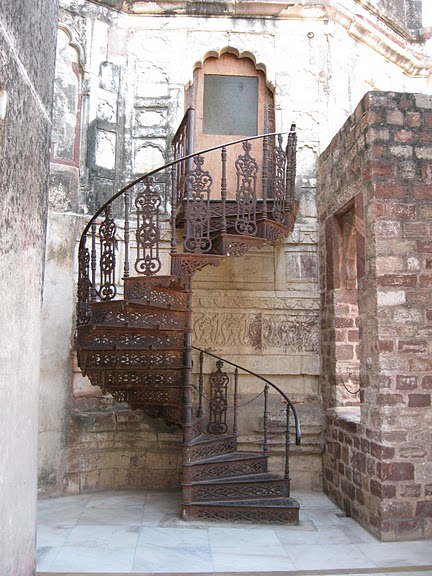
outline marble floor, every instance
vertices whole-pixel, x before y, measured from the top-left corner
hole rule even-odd
[[[381,543],[339,509],[323,493],[299,492],[291,494],[301,503],[301,521],[298,527],[183,522],[179,516],[181,494],[144,491],[123,492],[106,492],[83,495],[41,499],[38,506],[37,565],[37,576],[70,575],[94,573],[102,575],[127,574],[226,574],[283,575],[322,574],[329,575],[348,574],[432,576],[432,541],[418,541],[399,543]]]

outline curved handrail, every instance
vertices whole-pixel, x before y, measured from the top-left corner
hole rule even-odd
[[[264,382],[269,385],[274,389],[282,396],[289,406],[292,412],[294,417],[295,425],[296,445],[300,445],[301,441],[301,434],[300,423],[298,415],[296,410],[292,402],[282,390],[276,385],[269,380],[262,376],[248,369],[215,354],[206,350],[200,348],[192,345],[192,349],[206,354],[233,366],[258,378]]]
[[[85,227],[81,236],[79,244],[79,247],[82,248],[86,235],[89,231],[92,224],[103,211],[114,201],[136,185],[148,178],[161,171],[176,165],[199,155],[208,153],[213,151],[245,142],[262,138],[287,134],[295,134],[295,127],[294,123],[289,131],[272,132],[255,136],[251,136],[212,147],[203,150],[197,151],[175,160],[148,172],[131,182],[115,194],[102,205],[94,214]]]

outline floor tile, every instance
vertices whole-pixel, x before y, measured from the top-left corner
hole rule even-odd
[[[270,546],[280,546],[280,542],[273,529],[254,528],[244,529],[233,529],[229,527],[210,527],[208,530],[210,544],[213,550],[216,547],[233,548],[240,549],[244,547],[250,548],[254,546],[258,548]]]
[[[407,566],[411,565],[416,566],[432,565],[432,542],[428,541],[415,541],[413,542],[380,542],[372,544],[362,544],[358,545],[359,549],[378,566]]]
[[[209,538],[206,530],[192,529],[169,528],[145,527],[141,529],[138,541],[138,547],[147,546],[154,546],[168,548],[187,548],[193,546],[199,548],[208,548],[209,544]]]
[[[315,545],[285,546],[285,549],[292,560],[297,570],[318,570],[359,568],[373,568],[377,566],[373,561],[360,551],[356,544],[336,544],[334,545]]]
[[[146,499],[146,491],[121,491],[117,492],[113,491],[93,494],[87,504],[87,508],[94,507],[119,507],[123,508],[125,506],[141,506],[145,505]]]
[[[76,525],[102,525],[112,526],[113,524],[130,526],[135,525],[141,525],[143,519],[144,505],[140,506],[108,507],[90,507],[85,509],[82,513]]]
[[[261,547],[252,545],[251,547],[243,546],[239,549],[233,546],[227,547],[212,547],[212,553],[214,566],[216,571],[255,571],[264,570],[268,571],[287,570],[295,570],[295,566],[281,545],[277,546],[265,546]]]
[[[208,547],[203,548],[191,547],[178,548],[156,547],[149,545],[137,547],[133,567],[133,572],[197,572],[199,573],[210,572],[214,570],[211,553]]]
[[[359,542],[364,542],[354,533],[350,533],[348,529],[344,529],[344,527],[334,526],[330,526],[325,529],[327,530],[303,531],[294,531],[290,532],[276,528],[275,532],[283,546],[302,545],[311,545],[315,544],[319,545],[330,544],[328,545],[345,544],[351,544]]]
[[[112,547],[119,548],[134,548],[136,547],[141,526],[121,526],[81,525],[73,528],[68,537],[65,544],[66,546],[81,547],[93,547],[108,548]]]
[[[58,554],[56,558],[51,564],[50,571],[79,571],[87,573],[107,571],[114,572],[131,572],[135,550],[131,548],[96,548],[74,547],[63,547]]]
[[[65,542],[70,533],[73,528],[68,528],[51,526],[49,525],[39,524],[37,528],[37,547],[55,547],[62,546]]]
[[[36,561],[37,563],[37,568],[39,571],[44,570],[48,570],[53,562],[59,554],[61,547],[42,546],[38,546],[37,549]]]

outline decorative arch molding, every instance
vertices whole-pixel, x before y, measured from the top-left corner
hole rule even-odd
[[[58,23],[58,29],[65,33],[67,37],[69,42],[69,46],[75,50],[78,56],[77,60],[77,64],[79,68],[81,73],[83,74],[85,70],[85,60],[84,51],[80,43],[77,38],[76,32],[72,28],[67,25],[63,23]]]
[[[257,71],[263,72],[266,82],[267,87],[274,93],[275,91],[275,84],[268,79],[267,70],[267,66],[262,62],[258,61],[255,54],[248,50],[244,50],[242,51],[231,45],[227,45],[220,49],[213,49],[206,52],[201,60],[196,61],[193,67],[193,72],[203,67],[205,61],[209,58],[220,58],[225,54],[234,54],[238,59],[246,58],[252,61]],[[186,90],[194,83],[193,77],[186,85]]]

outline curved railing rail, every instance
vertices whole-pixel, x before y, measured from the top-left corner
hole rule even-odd
[[[239,391],[239,371],[253,376],[264,383],[263,391],[254,397],[249,403],[263,396],[263,455],[267,455],[269,451],[268,443],[269,437],[269,425],[268,394],[270,388],[276,391],[286,403],[285,444],[285,478],[289,479],[289,460],[291,440],[291,413],[294,419],[295,439],[296,446],[301,444],[301,434],[300,421],[294,405],[285,393],[276,385],[266,378],[252,371],[214,353],[192,346],[192,349],[199,353],[199,365],[198,386],[194,388],[198,394],[198,405],[196,411],[197,418],[203,416],[204,408],[204,399],[208,399],[207,431],[212,434],[224,434],[228,432],[228,410],[232,412],[231,421],[232,435],[238,436]],[[208,385],[205,391],[203,363],[204,355],[216,359],[217,370],[208,376]],[[222,371],[224,364],[234,367],[232,389],[231,395],[229,388],[231,380],[227,373]],[[230,394],[232,398],[232,407],[228,406]]]
[[[117,298],[122,289],[119,280],[134,275],[152,276],[160,272],[162,265],[160,250],[161,233],[160,220],[164,213],[165,197],[170,199],[171,255],[178,253],[176,234],[176,227],[180,218],[184,227],[183,254],[220,254],[221,247],[214,242],[215,221],[220,223],[218,231],[223,235],[231,230],[244,237],[258,236],[263,222],[271,222],[289,227],[294,219],[294,192],[296,133],[294,124],[289,132],[275,132],[237,140],[177,158],[163,166],[150,171],[130,183],[114,195],[99,208],[86,225],[79,241],[79,257],[77,325],[90,322],[90,303],[98,301],[110,301]],[[221,178],[217,183],[211,172],[213,168]],[[288,134],[286,149],[282,145],[283,134]],[[181,179],[177,178],[177,171],[183,172]],[[220,159],[216,159],[215,152],[220,153]],[[262,149],[256,145],[262,141]],[[240,153],[235,149],[241,145]]]

